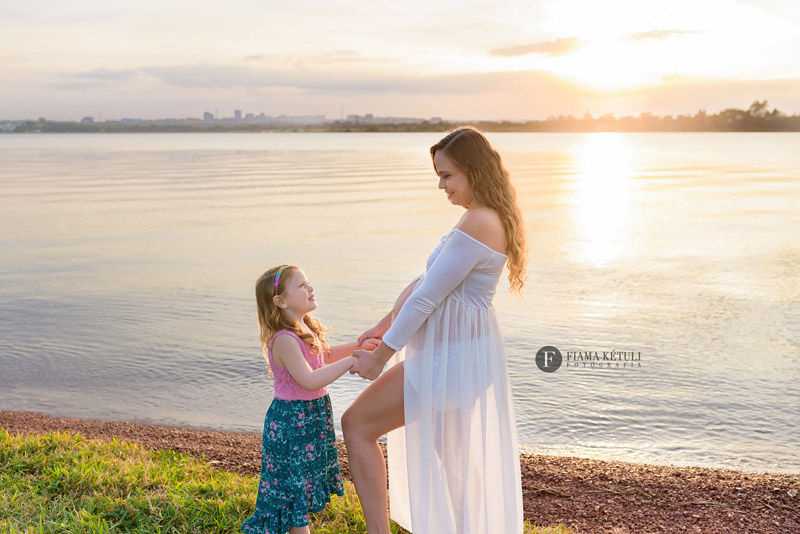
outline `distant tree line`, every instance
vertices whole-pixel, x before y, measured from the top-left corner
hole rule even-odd
[[[492,132],[794,132],[800,131],[800,114],[787,115],[776,109],[768,111],[768,101],[754,101],[747,110],[730,108],[709,116],[704,109],[694,115],[658,116],[648,113],[641,113],[638,117],[632,116],[615,117],[613,113],[594,118],[588,114],[582,118],[576,118],[571,115],[550,116],[545,120],[523,121],[479,121],[472,123],[482,130]],[[428,121],[412,124],[359,124],[343,121],[335,121],[319,125],[261,124],[210,123],[202,121],[190,124],[168,124],[158,121],[145,121],[132,123],[114,122],[102,122],[90,123],[51,121],[41,118],[35,121],[19,121],[14,123],[14,132],[71,132],[118,133],[179,132],[262,132],[267,131],[288,132],[444,132],[463,123],[445,121],[432,123]]]
[[[523,123],[504,122],[500,123],[478,123],[479,127],[495,131],[587,132],[603,131],[620,132],[760,132],[800,131],[800,114],[786,115],[776,109],[768,111],[768,101],[756,101],[746,110],[730,108],[713,115],[708,115],[705,110],[698,111],[695,115],[663,116],[659,117],[649,113],[642,113],[638,117],[626,116],[618,118],[611,114],[593,118],[587,114],[584,118],[576,118],[570,115],[549,116],[546,121],[530,121]]]

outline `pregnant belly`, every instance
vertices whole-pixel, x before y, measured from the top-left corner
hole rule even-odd
[[[392,313],[392,319],[394,319],[399,313],[402,307],[406,301],[416,288],[424,275],[420,275],[411,282],[401,293],[396,300],[393,306]]]

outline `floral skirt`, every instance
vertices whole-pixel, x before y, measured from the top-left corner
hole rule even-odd
[[[312,401],[274,399],[266,415],[263,435],[261,471],[254,514],[243,523],[239,530],[249,534],[284,534],[294,527],[301,527],[309,524],[309,513],[322,511],[330,501],[330,494],[343,495],[343,490],[333,425],[333,416],[330,398],[328,394]]]

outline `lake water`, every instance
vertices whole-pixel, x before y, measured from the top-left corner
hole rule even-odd
[[[427,151],[440,134],[280,134],[0,135],[0,408],[75,417],[148,422],[258,432],[273,392],[260,354],[253,288],[258,275],[278,263],[300,264],[315,286],[320,309],[314,314],[331,329],[332,343],[352,340],[382,316],[408,281],[421,272],[430,251],[463,214],[438,189]],[[524,451],[640,462],[800,473],[800,133],[603,134],[489,134],[511,173],[524,214],[530,244],[529,283],[523,300],[508,295],[508,282],[502,279],[495,304],[506,342],[520,441]],[[567,352],[634,352],[641,359],[623,366],[566,362]],[[367,384],[348,374],[330,388],[337,418]],[[566,360],[555,373],[539,371],[534,355],[543,346],[557,346]]]

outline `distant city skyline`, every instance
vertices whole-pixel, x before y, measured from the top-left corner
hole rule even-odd
[[[298,124],[319,124],[327,122],[345,121],[367,123],[392,123],[396,124],[428,122],[437,123],[446,120],[441,117],[400,117],[376,115],[372,113],[358,114],[350,114],[343,118],[338,117],[330,118],[322,114],[312,115],[288,115],[284,114],[273,116],[264,113],[246,112],[236,109],[231,116],[219,116],[218,112],[205,111],[201,114],[187,117],[160,117],[152,118],[130,117],[110,117],[106,118],[89,115],[79,118],[61,119],[60,121],[42,116],[17,119],[5,119],[0,116],[0,122],[15,122],[34,121],[42,119],[63,122],[80,122],[84,123],[107,122],[163,122],[167,121],[178,122],[194,121],[239,122],[245,123],[252,122],[284,122]]]
[[[0,54],[0,119],[14,120],[43,117],[53,120],[69,120],[138,117],[144,119],[197,116],[199,109],[233,117],[235,110],[257,110],[268,115],[324,115],[329,118],[369,113],[382,116],[501,120],[540,120],[552,115],[637,115],[643,112],[671,115],[745,107],[758,98],[789,114],[800,112],[800,4],[794,0],[674,0],[668,3],[651,0],[513,0],[500,4],[486,0],[464,0],[456,11],[447,5],[410,0],[398,5],[353,0],[344,6],[310,0],[270,5],[249,0],[231,0],[222,9],[218,3],[84,0],[67,4],[53,0],[29,0],[25,2],[4,2],[0,26],[3,50]]]

